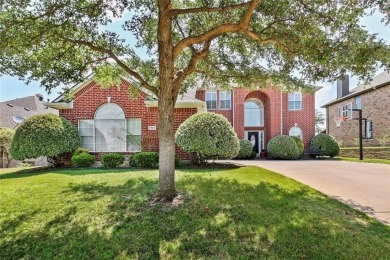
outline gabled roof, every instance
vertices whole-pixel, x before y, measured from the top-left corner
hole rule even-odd
[[[47,108],[44,104],[43,100],[41,99],[41,95],[37,94],[38,95],[25,97],[7,101],[0,102],[0,127],[4,127],[13,128],[18,124],[13,121],[13,116],[19,116],[25,118],[27,118],[33,115],[39,114],[43,114],[52,113],[58,115],[58,111],[51,108]]]
[[[346,95],[338,99],[337,98],[323,105],[322,108],[325,108],[331,105],[336,104],[347,99],[372,91],[378,88],[390,85],[390,72],[388,71],[384,71],[373,78],[372,81],[367,84],[362,84],[351,90],[350,90],[349,94]]]
[[[199,100],[195,98],[196,89],[189,89],[185,94],[179,94],[175,107],[179,107],[183,108],[188,107],[197,107],[204,106],[204,101]],[[64,99],[64,95],[61,95],[49,103],[45,103],[47,106],[58,109],[66,109],[73,108],[73,101],[67,103]],[[74,95],[90,84],[93,80],[94,75],[90,74],[85,81],[79,84],[74,85],[70,90],[70,94]],[[157,99],[154,94],[147,90],[141,87],[141,91],[147,94],[149,98],[145,102],[146,106],[151,107],[157,107]],[[130,84],[136,84],[133,81],[126,78],[121,78],[126,81]]]
[[[46,109],[46,106],[44,104],[42,95],[38,94],[34,95],[36,96],[29,96],[15,99],[7,101],[1,102],[3,103],[7,103],[12,105],[21,107],[25,108],[29,110],[41,110]]]

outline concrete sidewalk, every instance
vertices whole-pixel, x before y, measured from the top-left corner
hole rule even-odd
[[[269,160],[236,160],[235,163],[247,165],[253,165],[265,168],[282,174],[314,188],[329,196],[349,205],[354,208],[364,212],[368,215],[376,218],[385,224],[390,225],[390,165],[369,163],[352,162],[331,160],[307,160],[291,161]]]

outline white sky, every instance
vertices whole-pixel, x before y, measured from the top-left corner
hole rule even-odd
[[[0,101],[4,101],[33,95],[39,93],[44,96],[45,100],[49,98],[52,100],[56,98],[61,88],[53,89],[50,95],[45,92],[44,88],[40,87],[39,82],[31,82],[28,86],[22,81],[17,78],[9,76],[2,76],[0,79]],[[372,17],[368,17],[362,20],[362,24],[365,25],[368,30],[373,33],[377,33],[379,37],[390,43],[390,29],[380,22],[381,16],[375,13]],[[335,99],[336,95],[336,83],[318,83],[323,86],[323,88],[316,93],[316,108],[320,107],[331,100]],[[119,33],[121,29],[120,27],[121,21],[116,18],[110,28]],[[350,79],[350,89],[356,87],[358,83],[356,78],[352,77]],[[131,38],[129,42],[135,43],[134,38]],[[382,71],[378,71],[379,74]]]

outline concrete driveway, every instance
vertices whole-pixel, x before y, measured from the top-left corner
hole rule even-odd
[[[282,174],[309,186],[329,196],[349,205],[354,208],[358,209],[390,226],[390,165],[369,163],[352,162],[331,160],[308,160],[290,161],[268,160],[255,160],[241,161],[233,161],[240,164],[259,166]]]

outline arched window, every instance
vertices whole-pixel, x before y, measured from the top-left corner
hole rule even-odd
[[[295,125],[295,126],[290,129],[289,132],[289,136],[294,136],[299,137],[302,141],[303,139],[303,133],[301,129],[302,128],[300,128]]]
[[[253,127],[264,126],[264,107],[261,101],[253,99],[248,99],[244,104],[244,126],[247,127]]]
[[[97,109],[94,120],[79,120],[79,130],[81,138],[81,146],[96,152],[115,152],[136,151],[140,151],[141,145],[141,119],[137,118],[126,119],[124,112],[120,106],[114,103],[106,103]]]
[[[103,119],[101,120],[108,119],[125,119],[125,115],[121,107],[118,105],[114,103],[108,103],[104,104],[100,107],[97,110],[95,114],[95,119]]]

